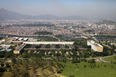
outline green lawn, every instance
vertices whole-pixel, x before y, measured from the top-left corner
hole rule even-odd
[[[92,65],[96,67],[92,67],[91,69],[91,64],[86,62],[87,63],[83,62],[76,64],[74,64],[70,62],[65,63],[67,64],[63,63],[65,67],[62,73],[61,74],[67,77],[72,77],[70,76],[74,77],[72,76],[77,77],[116,77],[116,64],[104,63],[97,63]]]
[[[104,60],[116,62],[116,56],[112,56],[114,57],[110,57],[104,58]]]

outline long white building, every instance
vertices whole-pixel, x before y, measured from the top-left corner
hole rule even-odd
[[[51,42],[47,41],[49,42],[43,41],[39,42],[24,42],[22,43],[29,44],[39,44],[37,45],[42,44],[65,44],[63,45],[68,44],[73,45],[74,42],[70,41],[72,42],[63,42],[59,41],[61,42],[57,41],[49,41]]]
[[[87,43],[88,46],[91,46],[91,49],[97,52],[103,52],[103,46],[99,44],[92,40],[88,40]]]

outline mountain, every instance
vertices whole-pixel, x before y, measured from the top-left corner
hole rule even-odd
[[[0,9],[0,21],[9,20],[15,20],[24,19],[28,19],[41,20],[102,20],[109,19],[111,18],[106,18],[105,16],[105,18],[101,16],[97,16],[96,18],[96,16],[92,17],[88,17],[76,16],[69,16],[65,17],[67,16],[63,17],[65,16],[62,17],[48,14],[44,15],[35,16],[25,15],[15,12],[9,11],[5,9]],[[116,19],[112,19],[110,20],[116,21]]]
[[[23,15],[19,13],[6,10],[7,9],[0,9],[0,21],[9,20],[14,20],[25,19],[29,19],[42,20],[83,20],[87,19],[80,16],[75,16],[61,17],[57,16],[48,14],[46,15],[33,16],[27,15]]]
[[[0,20],[15,20],[24,18],[24,15],[22,15],[18,13],[9,11],[4,9],[0,9]]]

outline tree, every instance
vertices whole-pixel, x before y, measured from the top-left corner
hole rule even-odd
[[[14,65],[16,63],[16,59],[14,58],[11,59],[13,63]]]
[[[85,68],[88,66],[84,65],[84,69]]]
[[[0,52],[0,58],[3,58],[5,54],[5,52]]]
[[[76,58],[73,58],[72,61],[72,63],[80,63],[80,60]]]
[[[29,73],[25,71],[23,72],[22,73],[22,77],[29,77]]]
[[[22,55],[23,58],[28,58],[28,53],[24,52]]]
[[[6,67],[9,68],[10,67],[9,63],[6,63]]]
[[[0,76],[2,76],[3,72],[7,71],[6,70],[5,68],[0,67]]]
[[[95,59],[90,59],[92,60],[88,60],[88,63],[95,63]]]
[[[69,77],[76,77],[74,75],[70,75]]]
[[[58,57],[62,55],[60,53],[56,53],[55,56],[59,56]]]

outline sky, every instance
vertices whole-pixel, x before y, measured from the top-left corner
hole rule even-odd
[[[115,15],[116,13],[116,0],[0,0],[0,8],[2,8],[12,11],[20,13],[26,15],[39,15],[50,14],[60,16],[86,16],[90,17],[94,16],[98,17],[96,16],[102,16],[106,17],[105,16],[110,18],[112,17],[116,17]]]

